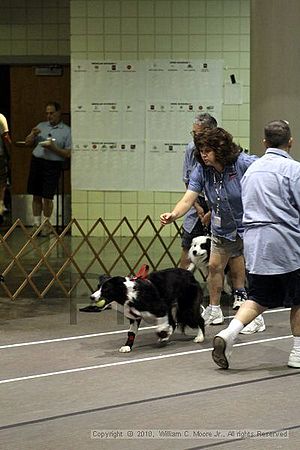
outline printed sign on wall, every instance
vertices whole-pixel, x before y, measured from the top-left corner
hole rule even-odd
[[[223,74],[223,60],[193,60],[185,61],[165,60],[143,61],[77,61],[72,62],[72,129],[73,143],[72,166],[72,185],[75,190],[124,190],[183,191],[182,169],[185,147],[191,138],[189,132],[196,114],[210,112],[220,123],[222,110]]]

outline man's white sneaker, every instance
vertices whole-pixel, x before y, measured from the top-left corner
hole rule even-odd
[[[300,351],[298,351],[294,349],[293,348],[289,356],[288,363],[288,367],[295,368],[300,368]]]
[[[257,332],[262,332],[266,329],[264,320],[262,316],[263,315],[259,315],[251,322],[239,332],[242,334],[248,335],[253,334]]]
[[[210,324],[214,325],[218,325],[223,323],[224,321],[224,317],[221,308],[215,309],[214,310],[210,304],[205,310],[202,315],[203,319],[204,319],[205,325],[210,325]]]
[[[213,340],[213,346],[212,357],[214,362],[220,367],[224,369],[228,369],[229,365],[230,358],[232,353],[233,345],[234,341],[231,334],[228,331],[228,327],[216,335]]]

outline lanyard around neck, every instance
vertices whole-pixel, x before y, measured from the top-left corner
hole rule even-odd
[[[220,178],[217,180],[216,174],[214,170],[213,175],[214,188],[216,193],[216,213],[218,216],[220,209],[220,205],[221,199],[220,194],[222,189],[224,178],[224,173],[222,173],[220,174]]]

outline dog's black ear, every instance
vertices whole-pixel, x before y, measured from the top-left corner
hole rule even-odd
[[[98,285],[101,286],[104,282],[105,281],[106,281],[111,278],[112,278],[112,277],[105,274],[103,274],[99,276]]]
[[[206,240],[206,251],[207,249],[208,260],[210,259],[211,249],[211,238],[208,236]]]

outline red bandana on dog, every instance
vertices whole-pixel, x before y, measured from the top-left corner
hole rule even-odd
[[[147,264],[143,264],[136,275],[132,278],[132,280],[141,279],[147,279],[149,271],[149,266]]]

